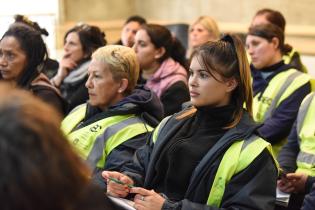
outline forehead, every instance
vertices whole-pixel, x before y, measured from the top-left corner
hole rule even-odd
[[[139,39],[150,42],[151,41],[149,36],[147,32],[145,31],[147,30],[141,29],[136,33],[136,39]]]
[[[134,30],[138,30],[140,28],[140,24],[138,22],[134,21],[131,21],[125,25],[124,28],[126,28]]]
[[[79,36],[77,32],[72,32],[68,34],[66,38],[67,41],[80,42]]]
[[[193,25],[193,28],[204,29],[205,30],[206,29],[201,23],[197,23]]]
[[[0,46],[2,49],[14,51],[14,50],[18,51],[22,51],[19,41],[13,36],[7,36],[3,38],[0,43]]]

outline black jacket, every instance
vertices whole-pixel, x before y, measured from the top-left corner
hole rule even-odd
[[[232,177],[225,189],[220,209],[258,209],[265,210],[274,208],[276,192],[276,187],[277,171],[273,159],[268,151],[264,150],[251,164],[250,166],[238,174]],[[232,143],[240,139],[247,139],[254,133],[257,127],[246,113],[240,123],[234,128],[228,130],[218,142],[212,147],[198,164],[191,176],[189,185],[186,192],[183,200],[177,201],[166,200],[162,209],[210,209],[214,210],[219,208],[205,205],[218,167],[225,152]],[[155,174],[155,162],[164,146],[182,127],[185,122],[193,120],[194,116],[179,120],[175,119],[178,114],[174,114],[167,122],[161,131],[155,145],[150,139],[144,147],[138,149],[134,158],[134,163],[123,167],[123,172],[132,178],[138,186],[143,186],[144,188],[151,189],[151,184]]]

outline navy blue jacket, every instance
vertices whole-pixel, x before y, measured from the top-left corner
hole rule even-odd
[[[306,95],[311,92],[311,88],[310,83],[307,83],[298,89],[279,105],[275,110],[271,117],[265,120],[263,126],[258,129],[260,133],[266,140],[272,144],[276,143],[286,138],[289,134],[292,126],[296,118],[300,104]],[[263,93],[267,87],[271,79],[281,72],[285,71],[292,68],[291,66],[284,64],[282,60],[281,62],[269,67],[261,69],[255,69],[253,65],[251,65],[251,71],[253,79],[253,86],[254,96],[258,94]],[[264,75],[269,74],[266,78]]]
[[[314,210],[315,206],[315,184],[314,184],[310,193],[307,195],[305,197],[302,208],[301,210]]]

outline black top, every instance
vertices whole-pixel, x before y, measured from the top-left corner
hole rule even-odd
[[[229,106],[214,108],[205,107],[198,109],[195,119],[183,126],[187,128],[185,128],[167,143],[161,153],[159,158],[158,158],[155,166],[157,173],[153,180],[153,188],[168,195],[171,200],[182,200],[187,189],[186,188],[189,184],[192,173],[200,161],[212,146],[223,136],[226,131],[223,127],[225,127],[231,121],[231,117],[234,110],[233,106],[229,105]],[[184,163],[185,167],[181,164],[177,163]]]

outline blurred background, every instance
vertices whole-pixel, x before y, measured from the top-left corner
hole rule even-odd
[[[59,58],[63,43],[63,37],[66,31],[75,24],[81,22],[93,24],[100,27],[105,31],[108,42],[113,43],[119,39],[121,29],[126,18],[132,15],[137,14],[143,16],[150,22],[164,24],[185,23],[190,24],[201,15],[206,15],[211,16],[216,19],[222,32],[227,32],[246,33],[248,27],[256,11],[262,8],[269,8],[279,10],[285,17],[287,22],[286,31],[286,42],[290,44],[301,53],[303,62],[307,67],[311,75],[315,77],[315,9],[313,5],[315,0],[301,0],[297,1],[289,0],[190,0],[104,0],[29,0],[25,1],[17,0],[0,0],[1,5],[0,10],[0,36],[6,30],[9,24],[13,22],[13,15],[18,14],[22,14],[27,16],[32,20],[38,22],[41,27],[45,27],[50,35],[45,38],[52,58]]]

